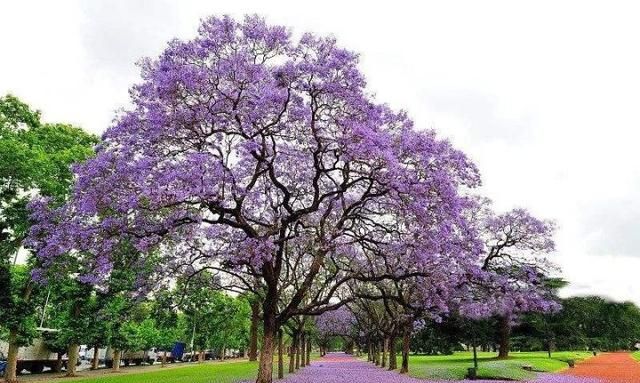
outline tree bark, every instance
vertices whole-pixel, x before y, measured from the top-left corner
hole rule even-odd
[[[383,338],[382,347],[382,354],[381,367],[384,368],[386,367],[387,359],[387,344],[388,340],[385,336],[385,338]]]
[[[408,329],[404,331],[403,336],[402,360],[402,366],[400,372],[401,374],[408,373],[409,365],[408,359],[409,355],[410,337],[410,332]]]
[[[307,364],[305,363],[306,353],[306,333],[302,332],[300,343],[301,347],[300,348],[300,366],[303,367]]]
[[[17,343],[17,330],[13,329],[9,332],[8,342],[9,344],[7,358],[7,364],[5,374],[5,379],[7,383],[12,383],[17,382],[17,363],[19,347]]]
[[[306,365],[309,366],[310,364],[311,345],[312,345],[311,339],[309,336],[307,340],[306,355]]]
[[[499,348],[498,359],[504,359],[508,358],[509,354],[510,344],[511,326],[510,321],[511,323],[509,316],[504,316],[499,319]]]
[[[76,367],[79,357],[78,352],[79,354],[79,345],[73,343],[68,346],[67,353],[68,357],[66,377],[76,377]]]
[[[98,369],[99,363],[99,348],[96,344],[96,346],[94,346],[94,355],[92,361],[92,365],[91,369],[94,370]]]
[[[379,347],[376,341],[373,344],[373,351],[374,363],[377,367],[380,363],[380,360]]]
[[[395,335],[391,335],[389,339],[389,370],[393,370],[397,369],[396,340]]]
[[[60,373],[62,371],[63,363],[63,359],[62,361],[63,354],[62,352],[58,352],[56,356],[56,363],[54,369],[54,370],[56,373]]]
[[[298,370],[300,367],[300,349],[301,335],[298,335],[294,338],[296,339],[295,348],[295,367],[294,365],[295,370]]]
[[[249,361],[257,361],[258,337],[258,328],[260,317],[260,308],[258,302],[252,302],[251,305],[252,314],[251,319],[250,331],[249,354]]]
[[[162,368],[166,367],[167,357],[167,351],[165,350],[164,349],[163,354],[161,361],[161,368]]]
[[[277,300],[275,291],[268,291],[263,307],[263,340],[259,357],[259,368],[256,383],[271,383],[272,380],[274,348],[275,344],[274,340],[277,331],[276,310]]]
[[[117,349],[114,349],[113,351],[113,355],[112,359],[113,363],[112,370],[113,372],[117,372],[120,370],[121,354],[121,350]]]
[[[283,342],[283,332],[281,328],[278,332],[278,379],[282,379],[284,376],[284,364],[283,357],[284,359],[283,350],[284,347]]]
[[[289,363],[288,370],[289,374],[294,372],[295,362],[295,350],[296,336],[295,333],[292,337],[292,341],[290,346],[289,349]]]
[[[367,342],[368,351],[367,360],[368,362],[372,362],[373,360],[373,356],[372,345],[370,341]]]

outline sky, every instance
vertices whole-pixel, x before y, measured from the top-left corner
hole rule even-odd
[[[640,170],[637,151],[640,135],[640,52],[638,48],[640,3],[615,1],[352,1],[144,1],[140,0],[44,1],[1,1],[0,6],[0,94],[12,93],[43,112],[44,121],[73,123],[97,134],[108,128],[117,110],[128,106],[128,88],[139,80],[138,59],[157,56],[172,38],[188,39],[195,35],[201,17],[228,14],[239,18],[251,13],[264,16],[270,23],[289,26],[295,37],[304,32],[335,36],[341,45],[360,53],[362,70],[377,100],[408,111],[419,128],[434,129],[467,153],[480,168],[484,182],[480,192],[492,199],[498,211],[524,206],[540,217],[554,219],[558,224],[557,251],[551,256],[571,284],[561,292],[565,296],[596,294],[640,304]]]

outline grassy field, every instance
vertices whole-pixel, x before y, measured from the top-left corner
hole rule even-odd
[[[75,383],[139,383],[145,382],[164,383],[226,383],[236,382],[240,380],[250,380],[255,378],[257,367],[257,362],[250,362],[244,361],[234,361],[215,363],[192,364],[183,367],[166,369],[157,369],[147,372],[108,374],[72,381]]]
[[[640,351],[638,351],[632,354],[632,355],[636,360],[640,361]]]
[[[148,371],[132,372],[128,373],[126,368],[121,369],[122,373],[113,374],[109,373],[90,377],[70,380],[69,381],[75,383],[144,383],[148,382],[159,383],[233,383],[244,380],[251,381],[255,380],[256,375],[258,368],[257,362],[250,362],[246,360],[232,360],[223,362],[211,362],[200,364],[195,363],[185,365],[177,364],[165,369],[155,369]],[[284,362],[285,375],[288,369],[288,359]],[[277,364],[274,364],[274,375],[277,374]],[[320,356],[312,354],[312,361]]]
[[[521,380],[533,377],[533,373],[523,370],[522,365],[531,365],[534,371],[549,372],[558,371],[568,367],[566,360],[571,359],[581,361],[593,355],[588,352],[555,352],[550,359],[546,352],[512,352],[507,360],[496,360],[496,353],[478,353],[479,362],[478,377],[488,379],[497,378]],[[473,366],[472,352],[461,352],[446,356],[410,356],[410,375],[420,378],[441,379],[455,380],[464,378],[468,368]]]

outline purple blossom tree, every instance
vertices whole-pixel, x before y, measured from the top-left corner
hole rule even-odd
[[[480,261],[482,274],[472,281],[476,288],[469,294],[474,296],[474,301],[463,303],[462,312],[472,318],[495,316],[499,317],[499,358],[508,358],[512,322],[517,320],[519,314],[532,311],[549,312],[560,309],[554,294],[554,289],[545,283],[549,277],[557,268],[545,257],[555,250],[554,234],[556,226],[553,222],[536,218],[524,209],[515,209],[498,215],[491,211],[487,201],[480,201],[478,212],[474,219],[484,241],[484,249]]]
[[[458,241],[458,233],[467,227],[465,212],[467,201],[459,190],[480,184],[477,169],[464,155],[430,131],[417,131],[405,113],[393,111],[366,92],[364,78],[357,67],[359,56],[338,46],[334,39],[305,34],[295,42],[285,27],[267,25],[263,19],[253,16],[240,23],[228,17],[205,19],[195,40],[185,41],[173,40],[159,58],[142,60],[142,82],[131,88],[132,109],[122,113],[105,133],[95,158],[75,168],[77,181],[70,202],[59,210],[34,214],[42,222],[31,230],[31,242],[45,266],[54,262],[63,254],[73,252],[86,268],[82,280],[100,285],[112,270],[111,254],[125,246],[134,247],[140,265],[162,256],[158,274],[195,273],[205,269],[222,274],[228,288],[254,292],[262,307],[263,337],[257,382],[271,382],[275,334],[294,315],[317,315],[345,304],[330,299],[348,281],[365,275],[363,262],[358,269],[343,266],[365,258],[366,249],[391,246],[376,242],[376,233],[395,232],[404,218],[419,223],[427,251],[393,253],[407,264],[438,255],[434,250]],[[464,254],[449,252],[453,260]],[[376,275],[381,281],[390,275]]]

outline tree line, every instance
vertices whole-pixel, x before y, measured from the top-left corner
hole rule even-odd
[[[35,134],[52,125],[39,123],[39,115],[14,98],[4,97],[1,113],[3,154],[2,183],[3,279],[12,292],[1,299],[6,326],[10,345],[8,379],[15,380],[15,356],[23,335],[35,291],[69,279],[68,317],[104,304],[111,334],[121,334],[128,320],[167,329],[187,316],[196,327],[214,317],[213,313],[230,311],[225,321],[208,323],[193,339],[203,345],[231,346],[236,336],[224,335],[243,328],[231,313],[245,313],[249,319],[249,357],[258,360],[257,383],[272,382],[274,357],[278,356],[277,375],[282,376],[286,342],[292,367],[308,365],[312,338],[324,353],[330,336],[344,336],[378,363],[395,368],[395,352],[402,354],[400,373],[408,372],[411,339],[425,324],[458,316],[478,323],[495,317],[499,358],[508,358],[513,327],[531,312],[552,313],[560,310],[553,281],[556,269],[546,256],[554,251],[555,224],[520,208],[500,213],[477,190],[482,178],[473,161],[433,131],[417,129],[407,114],[378,101],[367,89],[365,78],[358,68],[358,55],[340,46],[334,38],[305,34],[294,40],[286,27],[269,24],[257,15],[238,21],[230,17],[211,17],[202,21],[197,38],[186,41],[173,40],[158,58],[141,60],[141,82],[131,87],[131,107],[119,114],[100,140],[75,128],[60,128],[52,138]],[[11,258],[21,251],[29,252],[25,273],[13,273]],[[70,331],[67,343],[69,356],[76,354],[80,331]],[[127,343],[118,335],[109,335],[115,359]],[[152,305],[130,306],[152,299]],[[157,304],[172,303],[153,313]],[[343,324],[332,329],[321,323]],[[335,335],[335,328],[352,330]],[[69,320],[68,327],[84,325]]]

